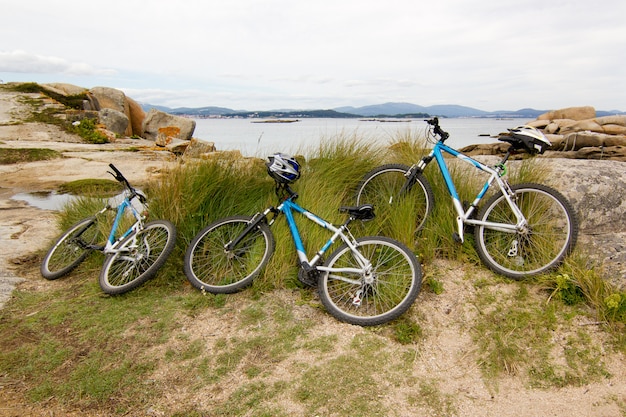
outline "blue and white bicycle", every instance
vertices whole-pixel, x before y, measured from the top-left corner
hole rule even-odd
[[[375,217],[372,205],[363,205],[356,207],[341,207],[340,211],[348,214],[348,218],[342,225],[337,227],[303,208],[295,202],[298,196],[288,185],[299,178],[299,165],[294,158],[279,153],[270,157],[267,166],[269,175],[276,181],[276,192],[279,202],[277,207],[272,206],[252,216],[234,216],[217,220],[199,232],[191,242],[186,252],[184,264],[185,274],[193,286],[203,291],[214,293],[233,293],[249,285],[265,267],[274,251],[275,243],[270,227],[282,213],[286,219],[295,244],[300,265],[298,279],[305,284],[318,287],[319,296],[326,309],[337,319],[353,324],[365,326],[382,324],[396,318],[409,309],[420,291],[422,278],[421,267],[415,255],[402,243],[385,237],[375,236],[363,237],[355,239],[348,230],[348,224],[354,220],[369,220]],[[312,222],[332,233],[331,237],[311,259],[307,256],[293,213],[299,213]],[[323,256],[339,238],[343,243],[324,261]]]
[[[147,208],[147,201],[145,196],[131,185],[118,169],[112,164],[108,164],[112,170],[111,175],[124,186],[124,191],[119,202],[114,205],[109,203],[94,215],[81,220],[72,226],[59,237],[46,254],[41,264],[40,271],[43,277],[49,280],[57,279],[69,273],[85,260],[90,253],[97,250],[106,256],[99,278],[99,286],[106,294],[119,294],[127,292],[139,286],[155,275],[168,258],[175,245],[176,229],[171,222],[163,220],[156,220],[146,223],[145,212]],[[132,224],[120,232],[124,217],[130,218]],[[112,223],[106,212],[116,212]],[[143,209],[141,211],[132,204],[138,200]],[[103,232],[110,227],[108,236]]]
[[[359,185],[356,195],[356,204],[375,204],[386,218],[395,216],[398,209],[406,205],[411,206],[415,214],[415,223],[405,225],[417,232],[422,228],[434,205],[434,195],[431,187],[423,172],[431,161],[435,160],[444,179],[456,213],[457,230],[453,235],[458,242],[464,242],[465,226],[474,226],[475,247],[480,258],[489,268],[498,273],[516,279],[545,272],[559,265],[575,244],[578,231],[578,225],[574,210],[566,198],[557,191],[545,185],[530,183],[509,185],[505,178],[506,170],[505,164],[514,150],[521,150],[531,154],[543,153],[551,144],[541,132],[529,126],[523,126],[509,130],[507,134],[500,135],[499,139],[511,145],[501,161],[492,168],[446,145],[449,134],[441,129],[437,118],[426,120],[430,128],[428,137],[434,139],[434,146],[431,152],[414,165],[389,164],[378,167],[366,174]],[[466,205],[461,202],[444,157],[444,152],[486,173],[489,177],[472,202]],[[479,208],[483,199],[491,188],[495,188],[495,193]]]

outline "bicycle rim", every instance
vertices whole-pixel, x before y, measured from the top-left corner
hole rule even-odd
[[[383,225],[382,234],[398,237],[404,239],[404,233],[408,231],[413,234],[422,229],[428,215],[432,209],[433,201],[432,192],[429,185],[421,175],[416,177],[412,184],[408,184],[405,174],[409,167],[401,165],[388,165],[376,169],[365,176],[358,189],[356,199],[357,204],[373,204],[376,210],[377,223]],[[407,225],[414,225],[408,229]]]
[[[118,294],[129,291],[137,287],[152,277],[165,262],[175,243],[175,228],[169,222],[161,221],[155,221],[146,225],[144,229],[126,238],[119,246],[120,251],[110,256],[106,259],[101,273],[100,282],[101,287],[105,293]]]
[[[354,324],[366,326],[382,324],[396,318],[410,308],[421,288],[421,267],[414,254],[403,245],[391,239],[380,237],[358,238],[358,249],[372,264],[373,281],[368,284],[364,276],[343,272],[323,273],[318,286],[320,298],[329,312],[339,320]],[[359,264],[348,246],[343,245],[327,259],[325,266],[336,268],[359,268]]]
[[[573,212],[566,200],[548,187],[536,185],[513,186],[516,203],[529,223],[529,231],[525,233],[514,233],[491,229],[483,226],[476,226],[476,247],[480,257],[491,269],[506,276],[517,279],[526,276],[539,274],[558,266],[576,242],[577,225]],[[492,198],[478,217],[483,221],[510,224],[516,224],[516,218],[504,197],[500,195]]]
[[[250,284],[259,273],[268,261],[274,249],[274,241],[268,226],[264,223],[260,223],[257,227],[253,229],[230,251],[225,250],[225,245],[236,238],[247,228],[251,218],[246,216],[237,216],[218,221],[208,226],[193,239],[185,257],[185,272],[189,280],[196,288],[215,293],[231,293],[239,290]]]
[[[68,273],[78,266],[89,254],[92,250],[85,247],[95,244],[98,241],[100,234],[94,217],[84,219],[72,226],[59,238],[45,256],[40,269],[42,276],[50,280],[58,278]]]

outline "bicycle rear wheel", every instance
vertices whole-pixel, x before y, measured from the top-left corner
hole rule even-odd
[[[164,264],[174,247],[176,238],[176,230],[174,225],[168,221],[162,220],[155,220],[144,225],[143,229],[125,238],[116,248],[117,252],[107,256],[99,277],[99,284],[104,293],[113,295],[127,292],[141,285],[156,274],[160,267]]]
[[[67,274],[77,267],[92,251],[89,245],[96,244],[101,235],[98,230],[96,217],[94,216],[82,220],[72,226],[62,235],[57,240],[54,244],[48,251],[44,258],[40,267],[40,271],[43,277],[49,280],[54,280]]]
[[[365,175],[359,185],[356,195],[356,204],[374,204],[378,220],[382,224],[394,224],[398,227],[405,229],[408,224],[412,224],[413,232],[421,231],[427,217],[433,209],[434,199],[432,188],[421,172],[415,176],[412,183],[407,183],[406,173],[410,167],[402,164],[387,164],[376,168]]]
[[[493,271],[514,279],[520,279],[524,277],[543,273],[558,266],[575,245],[578,232],[578,225],[574,210],[566,198],[557,191],[544,185],[528,183],[511,186],[515,196],[514,200],[528,222],[529,230],[524,233],[514,232],[477,225],[475,229],[475,247],[482,261]],[[516,225],[516,218],[502,193],[492,197],[479,212],[477,219],[483,221]]]
[[[229,251],[225,249],[226,245],[242,234],[253,219],[248,216],[233,216],[216,221],[205,228],[192,240],[185,254],[184,267],[185,274],[192,285],[198,289],[213,293],[233,293],[249,285],[267,263],[272,255],[275,245],[273,236],[267,223],[261,222],[247,233],[234,249]]]
[[[393,320],[408,310],[420,292],[422,279],[421,266],[415,255],[405,246],[399,242],[385,237],[371,236],[357,239],[357,249],[371,264],[371,273],[363,274],[356,274],[348,272],[321,272],[318,284],[318,290],[321,301],[330,314],[341,321],[362,326],[378,325]],[[350,247],[344,244],[331,254],[323,266],[334,268],[361,268]]]

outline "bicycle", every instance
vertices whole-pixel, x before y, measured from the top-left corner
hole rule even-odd
[[[99,277],[99,285],[104,292],[111,295],[125,293],[141,285],[156,274],[160,267],[164,264],[175,245],[176,230],[173,224],[165,220],[155,220],[144,224],[146,216],[133,206],[133,200],[137,199],[142,206],[147,210],[147,199],[142,193],[135,189],[113,164],[108,164],[112,171],[108,172],[125,187],[121,197],[121,202],[113,207],[110,202],[94,215],[77,222],[59,237],[44,257],[40,269],[42,276],[49,280],[55,280],[69,273],[85,260],[90,253],[97,250],[106,256]],[[101,231],[104,220],[103,215],[108,211],[116,212],[108,237],[103,244],[104,235]],[[129,211],[134,221],[127,230],[118,235],[118,230],[122,220]]]
[[[195,288],[212,293],[234,293],[251,284],[267,264],[275,249],[275,240],[270,228],[281,214],[285,217],[296,248],[299,265],[298,279],[306,285],[318,288],[318,293],[324,307],[338,320],[362,326],[378,325],[395,319],[409,309],[420,291],[422,278],[421,266],[414,254],[400,242],[382,236],[368,236],[355,239],[347,228],[353,220],[367,221],[375,217],[372,205],[363,205],[355,207],[342,207],[338,210],[348,214],[347,220],[338,227],[307,210],[296,203],[298,196],[288,185],[300,177],[299,165],[294,158],[279,153],[271,156],[266,164],[268,173],[275,181],[275,192],[279,202],[277,207],[272,206],[252,216],[232,216],[218,220],[207,226],[194,237],[186,251],[184,262],[184,271],[189,281]],[[293,213],[299,213],[305,218],[333,234],[317,253],[309,260]],[[324,261],[323,256],[338,239],[343,243]]]
[[[439,121],[436,117],[427,120],[427,138],[434,146],[430,153],[411,166],[400,164],[388,164],[375,168],[364,176],[359,185],[356,195],[356,204],[371,203],[382,207],[391,217],[402,204],[410,204],[416,211],[415,232],[421,230],[434,205],[434,196],[432,188],[423,173],[433,158],[439,167],[455,210],[458,231],[452,235],[457,242],[464,243],[465,226],[474,226],[475,247],[482,262],[495,272],[514,279],[540,274],[557,267],[575,246],[578,232],[578,223],[572,206],[564,196],[554,189],[544,185],[532,183],[510,185],[504,177],[506,173],[506,163],[514,151],[522,150],[531,154],[543,153],[551,144],[541,132],[531,127],[522,126],[500,135],[498,139],[511,145],[500,162],[492,168],[444,144],[450,135],[439,126]],[[472,202],[464,205],[460,199],[443,155],[444,152],[486,173],[489,177]],[[479,205],[495,182],[496,192],[479,210]]]

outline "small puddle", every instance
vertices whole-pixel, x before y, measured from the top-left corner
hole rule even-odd
[[[60,211],[65,205],[76,197],[70,194],[59,194],[55,192],[35,192],[33,193],[20,193],[16,194],[11,197],[11,200],[24,201],[31,206],[42,209],[49,210]]]
[[[43,192],[20,193],[16,194],[11,197],[12,200],[23,201],[29,205],[40,209],[56,211],[61,211],[66,204],[80,197],[70,194],[60,194],[53,191],[41,191]],[[121,193],[107,199],[107,203],[112,207],[117,207],[126,196],[122,193]],[[141,212],[145,210],[145,207],[140,203],[138,199],[133,199],[131,203],[135,209]]]

